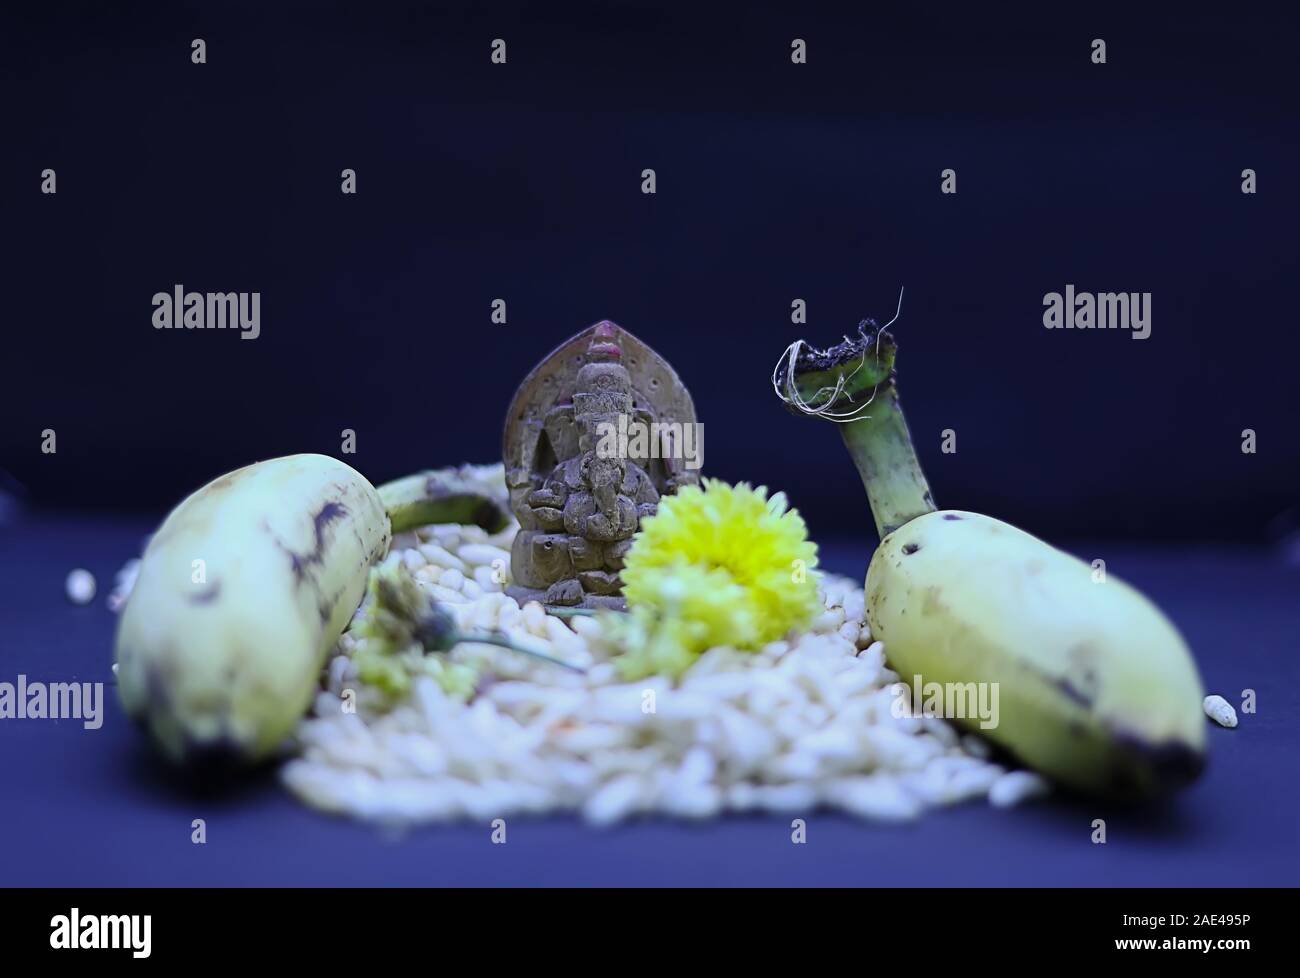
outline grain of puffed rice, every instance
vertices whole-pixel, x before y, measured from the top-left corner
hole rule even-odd
[[[1045,796],[1050,790],[1050,784],[1039,775],[1028,771],[1011,771],[1001,776],[994,782],[989,791],[989,800],[992,805],[1001,808],[1013,807],[1025,801]]]
[[[115,613],[120,612],[124,606],[133,588],[139,573],[141,562],[139,558],[132,558],[116,573],[114,586],[108,597],[108,604],[109,610]]]
[[[85,605],[90,603],[94,598],[97,588],[97,581],[91,572],[81,568],[76,568],[69,573],[65,581],[65,592],[68,600],[77,605]]]
[[[354,640],[346,633],[325,671],[327,685],[300,729],[301,756],[284,766],[283,780],[298,797],[321,810],[384,822],[415,823],[570,810],[601,826],[648,812],[696,820],[729,811],[807,812],[822,805],[881,822],[911,820],[928,808],[984,797],[1001,806],[1041,794],[1041,778],[991,763],[987,745],[932,718],[891,714],[899,676],[886,667],[883,644],[871,640],[859,583],[827,574],[820,581],[824,610],[812,630],[748,653],[724,647],[708,650],[676,686],[663,678],[621,683],[598,618],[559,620],[534,602],[521,607],[503,592],[515,525],[493,536],[471,526],[434,526],[401,536],[386,560],[405,563],[433,594],[446,601],[462,629],[496,628],[588,670],[583,676],[484,645],[462,645],[448,655],[453,661],[476,664],[486,678],[468,704],[446,694],[432,678],[418,677],[410,697],[393,707],[359,682],[348,655]]]
[[[1235,728],[1238,724],[1238,719],[1234,708],[1226,699],[1216,693],[1205,697],[1203,704],[1204,711],[1208,717],[1221,726],[1227,728]]]

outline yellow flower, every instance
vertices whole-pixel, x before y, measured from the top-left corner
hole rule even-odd
[[[628,679],[656,672],[679,676],[702,651],[720,645],[753,650],[809,623],[820,609],[815,579],[816,547],[807,538],[806,525],[796,510],[788,509],[784,493],[768,498],[766,488],[705,479],[702,488],[686,487],[660,501],[656,515],[643,521],[621,573],[631,615],[616,630],[629,651],[620,664]]]

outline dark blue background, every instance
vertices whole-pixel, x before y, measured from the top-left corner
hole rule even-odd
[[[0,386],[0,479],[31,506],[0,513],[1,678],[108,680],[113,621],[103,607],[72,609],[61,596],[67,569],[89,566],[103,586],[172,503],[211,476],[258,458],[299,451],[338,452],[341,428],[358,431],[356,465],[376,481],[426,466],[496,458],[504,407],[521,376],[556,343],[603,316],[617,320],[667,355],[690,386],[706,428],[706,473],[787,489],[836,570],[861,575],[873,540],[866,502],[833,428],[785,414],[768,388],[773,360],[794,337],[830,343],[866,315],[887,316],[908,287],[898,334],[904,402],[939,503],[997,515],[1091,557],[1148,591],[1185,631],[1212,691],[1258,690],[1261,711],[1232,733],[1213,729],[1208,775],[1171,805],[1131,813],[1067,799],[1006,814],[970,805],[901,829],[815,816],[806,848],[789,845],[788,818],[730,819],[697,828],[656,821],[598,834],[565,819],[513,823],[505,852],[478,826],[421,830],[397,844],[368,828],[315,816],[263,778],[234,794],[194,797],[160,774],[112,702],[103,731],[35,721],[0,725],[0,883],[650,882],[1219,884],[1296,882],[1296,568],[1277,547],[1299,524],[1296,360],[1297,75],[1292,26],[1247,6],[1221,14],[1041,9],[1031,13],[750,5],[356,4],[5,7],[0,239],[5,247],[6,382]],[[1153,337],[1043,330],[1042,296],[1070,282],[1082,290],[1153,292]],[[262,337],[152,329],[150,296],[179,282],[196,291],[261,291]],[[188,844],[192,817],[208,818],[209,846]],[[1107,848],[1087,842],[1093,817],[1111,825]],[[808,39],[810,64],[788,62],[792,37]],[[58,170],[58,195],[38,193],[42,168]],[[488,63],[493,37],[508,40],[508,65]],[[1108,65],[1089,63],[1091,38],[1108,40]],[[338,193],[342,168],[357,169],[359,194]],[[793,298],[809,301],[809,325],[789,323]],[[206,38],[209,64],[190,64],[191,38]],[[507,299],[510,324],[491,325],[489,303]],[[643,167],[657,169],[658,195],[638,192]],[[1259,172],[1259,194],[1239,193],[1242,168]],[[58,454],[39,453],[41,429],[58,430]],[[957,169],[958,195],[939,194],[943,168]],[[1258,431],[1258,455],[1239,452],[1244,427]],[[957,455],[939,453],[942,429],[957,430]]]
[[[1054,539],[1091,535],[1261,541],[1297,522],[1300,335],[1293,324],[1300,138],[1293,30],[1250,5],[1214,16],[1080,5],[1079,11],[899,10],[897,5],[292,4],[45,5],[10,17],[4,172],[8,340],[19,367],[4,384],[0,461],[40,503],[157,511],[208,478],[254,459],[299,451],[339,452],[341,429],[358,431],[356,465],[377,481],[432,464],[495,458],[505,405],[522,375],[559,341],[600,318],[613,318],[665,353],[691,387],[706,429],[706,471],[786,488],[821,539],[870,524],[833,430],[780,411],[767,385],[774,359],[795,336],[830,343],[866,316],[888,316],[907,286],[899,333],[904,401],[940,504],[994,513]],[[262,337],[152,329],[150,297],[179,283],[197,291],[261,291]],[[1042,296],[1070,282],[1082,290],[1153,292],[1153,336],[1044,330]],[[42,168],[58,170],[58,195],[38,193]],[[808,40],[809,64],[790,64],[791,38]],[[39,454],[43,428],[58,430],[58,456]],[[808,326],[790,324],[790,301],[808,301]],[[342,168],[358,171],[359,194],[340,194]],[[658,195],[640,194],[642,168],[657,169]],[[489,64],[494,37],[508,41],[508,65]],[[191,38],[207,40],[208,64],[190,64]],[[1090,41],[1107,39],[1109,64],[1091,64]],[[1240,193],[1242,168],[1258,171],[1259,194]],[[957,170],[958,194],[940,194],[940,170]],[[488,320],[495,297],[508,300],[508,326]],[[942,429],[957,430],[957,455],[939,453]],[[1258,455],[1240,453],[1244,427],[1258,431]]]

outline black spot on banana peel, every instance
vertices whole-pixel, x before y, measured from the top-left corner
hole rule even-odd
[[[215,581],[210,583],[207,587],[188,596],[188,600],[192,603],[197,604],[209,604],[217,600],[220,594],[220,581]]]
[[[386,554],[390,538],[389,521],[377,492],[364,477],[337,459],[316,455],[296,455],[258,463],[219,478],[188,497],[169,515],[143,555],[139,576],[119,622],[116,644],[119,694],[127,713],[143,725],[166,758],[187,764],[202,757],[225,756],[238,765],[270,757],[293,730],[310,703],[324,658],[361,602],[371,562]]]
[[[906,683],[976,684],[997,695],[997,717],[951,718],[1062,784],[1085,793],[1131,800],[1163,795],[1195,779],[1205,765],[1205,723],[1201,707],[1203,688],[1192,657],[1177,630],[1147,598],[1112,575],[1096,582],[1089,565],[1008,524],[976,513],[936,510],[903,418],[895,378],[896,344],[891,334],[866,320],[857,337],[825,350],[790,348],[772,377],[778,393],[793,410],[835,421],[864,484],[881,539],[866,578],[866,608],[872,635],[884,642],[887,659]]]
[[[1154,780],[1151,785],[1139,780],[1135,792],[1132,782],[1122,781],[1115,785],[1115,793],[1124,796],[1168,793],[1191,784],[1202,774],[1206,766],[1206,755],[1204,749],[1195,749],[1184,743],[1168,743],[1153,745],[1138,736],[1131,738],[1122,732],[1118,732],[1114,735],[1126,752],[1141,759],[1140,769],[1142,774]]]
[[[1063,678],[1055,680],[1056,685],[1066,697],[1072,700],[1076,703],[1086,708],[1091,708],[1093,701],[1089,696],[1075,687],[1071,681]]]

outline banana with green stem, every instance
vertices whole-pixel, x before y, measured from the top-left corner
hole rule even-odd
[[[823,351],[792,343],[773,373],[776,392],[793,411],[835,421],[867,493],[881,540],[865,579],[867,615],[872,635],[883,642],[890,665],[907,680],[970,691],[982,683],[996,684],[1000,700],[997,726],[988,728],[971,716],[955,719],[1058,782],[1080,791],[1120,797],[1150,797],[1191,782],[1205,763],[1203,687],[1188,648],[1170,621],[1137,590],[1109,575],[1098,579],[1089,565],[1000,520],[971,512],[937,509],[918,460],[899,401],[895,371],[896,343],[888,328],[866,320],[855,337]]]

